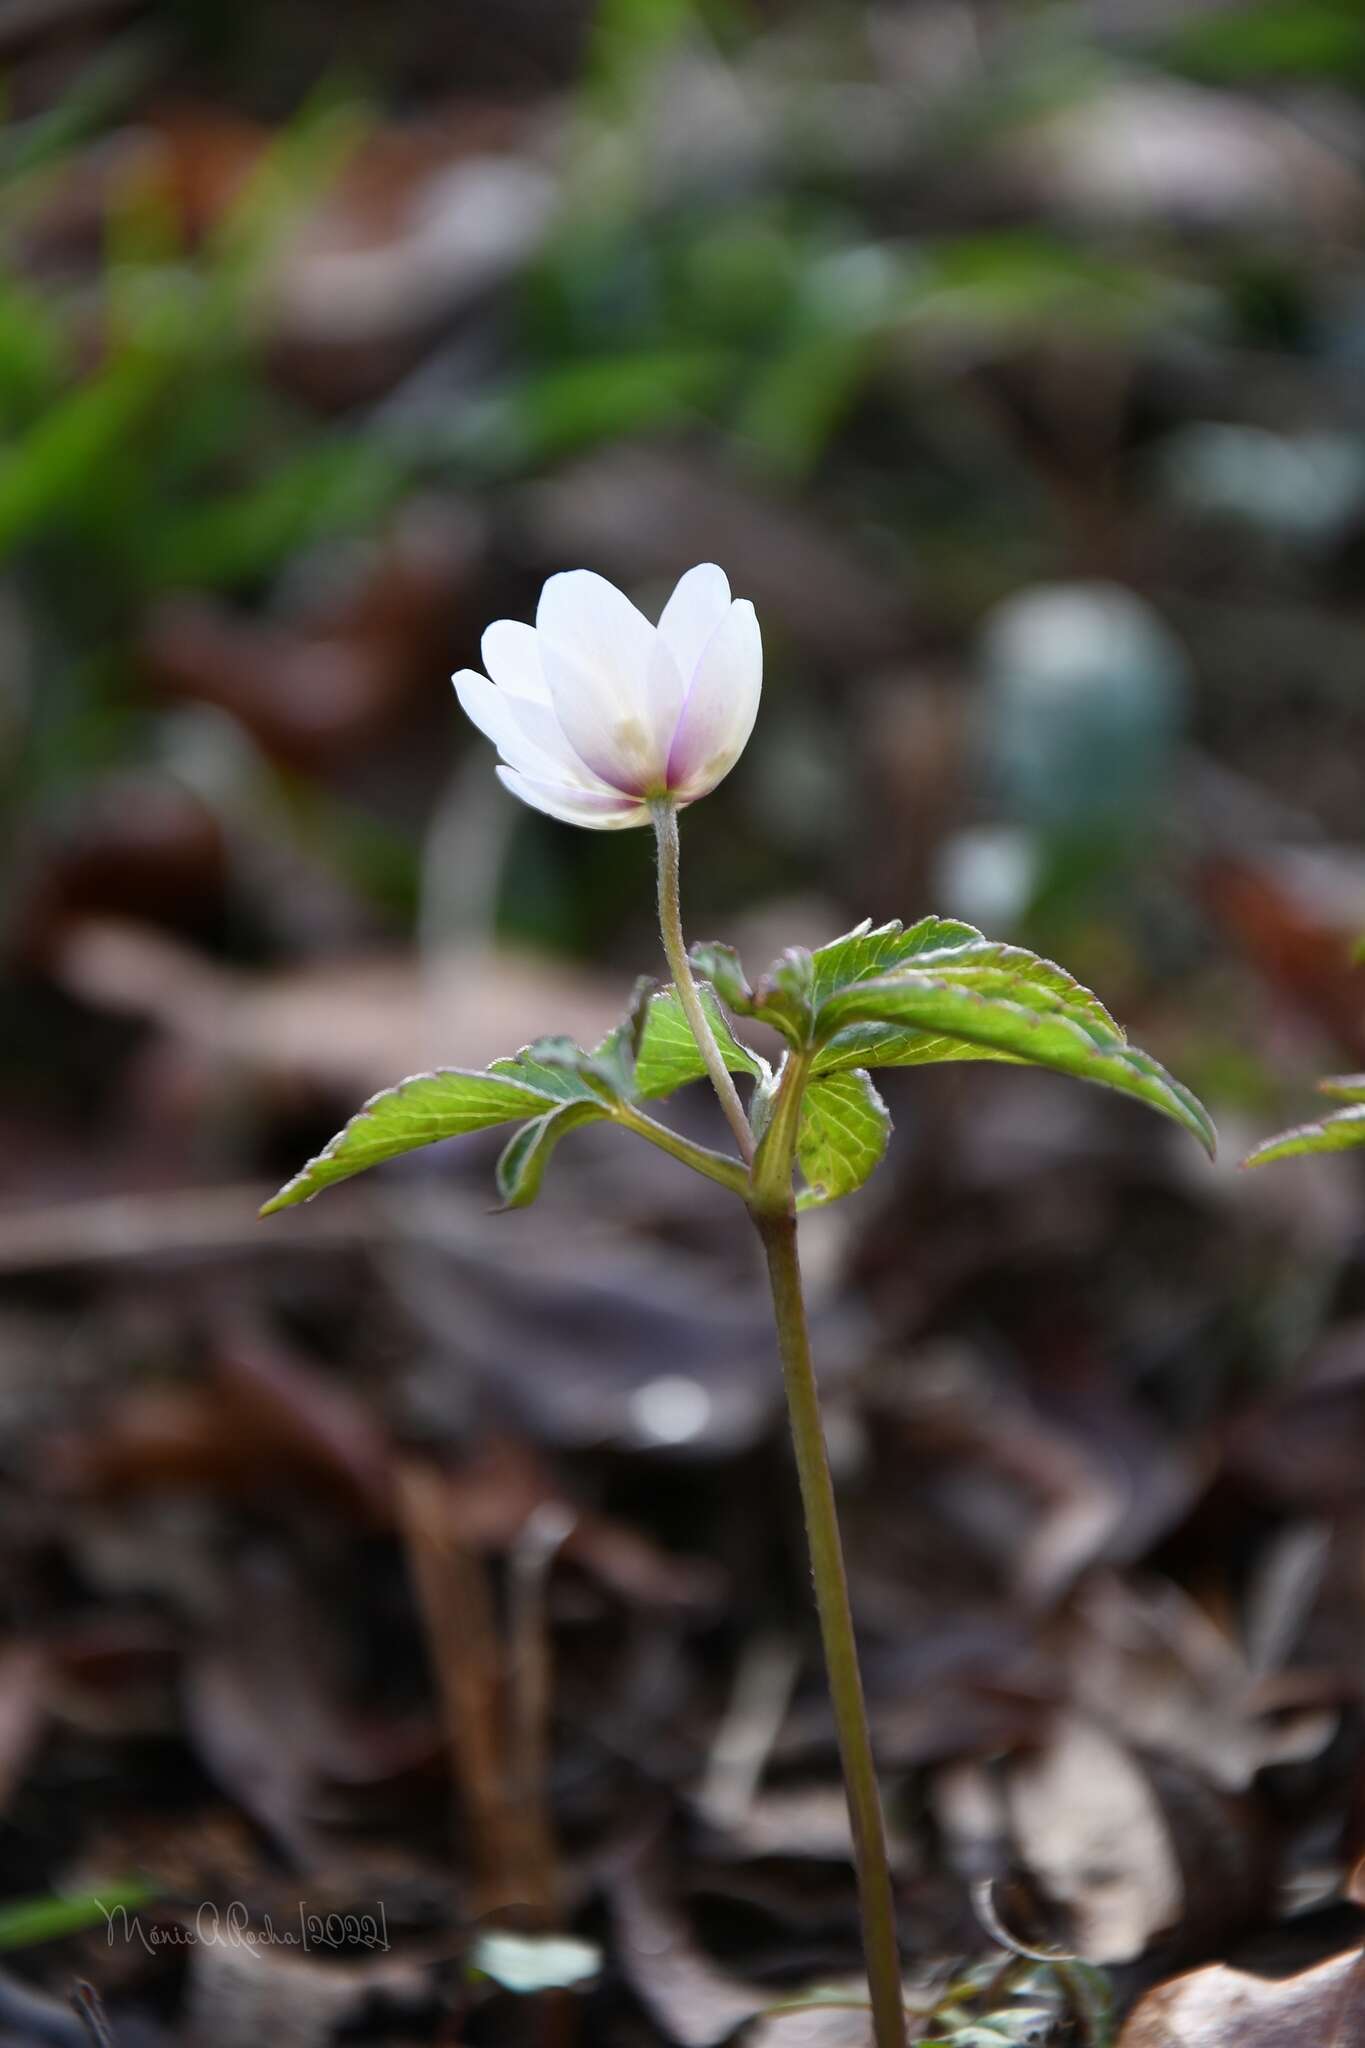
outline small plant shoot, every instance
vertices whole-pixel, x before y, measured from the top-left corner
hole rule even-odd
[[[1321,1093],[1346,1105],[1317,1120],[1287,1130],[1257,1146],[1243,1162],[1245,1166],[1253,1167],[1293,1158],[1346,1151],[1365,1146],[1365,1075],[1323,1078],[1317,1085]]]
[[[872,2017],[877,2048],[902,2048],[906,2024],[893,1896],[797,1258],[797,1213],[856,1192],[886,1157],[892,1122],[872,1076],[881,1069],[983,1059],[1042,1068],[1122,1093],[1170,1118],[1213,1154],[1214,1126],[1196,1098],[1128,1038],[1097,997],[1056,964],[950,919],[864,924],[813,951],[793,947],[754,981],[728,945],[685,946],[680,909],[678,814],[714,788],[739,758],[755,724],[763,660],[756,616],[713,564],[684,574],[655,626],[603,578],[580,570],[549,579],[533,626],[501,620],[482,639],[487,675],[466,669],[454,679],[463,708],[500,753],[499,777],[513,795],[556,818],[600,831],[652,825],[658,842],[659,918],[669,983],[639,985],[620,1023],[595,1047],[546,1036],[477,1072],[454,1067],[408,1078],[373,1098],[264,1208],[271,1215],[401,1154],[469,1132],[508,1127],[495,1178],[504,1208],[533,1203],[560,1143],[588,1124],[611,1123],[714,1182],[749,1212],[767,1259],[820,1620],[852,1823]],[[716,1151],[677,1134],[651,1114],[652,1106],[703,1077],[714,1085],[736,1149]],[[749,1019],[772,1027],[785,1046],[775,1069],[739,1036]],[[1337,1125],[1365,1141],[1365,1081],[1356,1081]],[[1309,1148],[1301,1132],[1264,1155]]]

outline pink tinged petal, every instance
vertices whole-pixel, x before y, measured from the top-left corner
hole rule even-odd
[[[601,790],[604,786],[588,774],[563,735],[551,709],[507,694],[476,671],[465,669],[452,678],[461,707],[479,730],[494,744],[502,758],[522,773],[557,781],[571,781]]]
[[[500,619],[489,626],[482,636],[481,650],[487,674],[499,687],[510,695],[546,705],[550,702],[543,674],[538,640],[534,627],[517,621]]]
[[[495,771],[506,788],[526,804],[563,822],[597,830],[618,830],[648,823],[650,815],[647,806],[620,796],[578,788],[566,783],[547,782],[527,777],[501,764]]]
[[[725,573],[715,564],[700,564],[683,575],[663,609],[658,626],[658,634],[670,649],[685,684],[690,683],[701,655],[712,635],[726,617],[731,603],[730,587]]]
[[[762,677],[762,645],[757,620],[750,601],[735,601],[705,647],[694,674],[673,742],[668,763],[668,787],[688,802],[715,787],[737,761],[751,733],[759,705]]]
[[[667,732],[659,734],[647,688],[652,684],[659,703],[681,701],[681,685],[671,673],[672,659],[656,641],[630,695],[618,690],[597,668],[585,668],[552,645],[542,646],[542,660],[555,714],[572,749],[587,770],[626,795],[638,798],[651,788],[664,787],[669,742],[677,714],[669,715]]]

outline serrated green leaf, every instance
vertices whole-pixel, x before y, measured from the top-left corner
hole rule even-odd
[[[1242,1163],[1249,1168],[1287,1158],[1342,1152],[1365,1146],[1365,1101],[1356,1103],[1321,1120],[1290,1129],[1256,1147]]]
[[[930,916],[907,928],[896,920],[873,929],[868,922],[813,952],[792,948],[751,988],[737,955],[728,946],[712,945],[694,949],[693,959],[738,1014],[758,1018],[778,1029],[796,1046],[821,1045],[830,1035],[821,1013],[830,1001],[856,987],[908,967],[980,983],[1022,1001],[1026,985],[1033,1006],[1061,1011],[1121,1042],[1124,1033],[1096,996],[1058,965],[1023,949],[989,940],[967,923]],[[1013,1058],[1009,1052],[894,1027],[867,1023],[861,1033],[845,1033],[834,1046],[825,1045],[815,1066],[820,1073],[867,1065],[916,1064],[952,1058]]]
[[[804,1038],[815,1010],[815,978],[813,955],[801,946],[787,949],[769,971],[764,981],[765,1009],[776,1023],[790,1035]]]
[[[1365,1104],[1365,1074],[1323,1078],[1317,1085],[1320,1092],[1334,1098],[1348,1103]]]
[[[652,998],[657,992],[657,984],[652,976],[637,977],[624,1018],[607,1033],[594,1050],[593,1058],[598,1070],[611,1076],[618,1093],[626,1098],[636,1093],[635,1070],[647,1026]]]
[[[858,1070],[812,1081],[804,1093],[796,1156],[807,1185],[797,1200],[800,1209],[822,1206],[860,1188],[884,1158],[892,1127],[889,1111],[866,1073]]]
[[[630,1100],[656,1100],[695,1080],[704,1078],[706,1070],[674,988],[658,989],[646,981],[626,1021],[613,1029],[589,1055],[563,1036],[535,1041],[510,1059],[494,1062],[491,1069],[566,1100],[601,1097],[604,1084]],[[762,1079],[768,1074],[767,1063],[736,1039],[714,991],[704,983],[700,989],[702,1003],[730,1071]]]
[[[690,947],[690,958],[700,977],[711,984],[724,1002],[737,1013],[748,1014],[753,995],[736,949],[724,942],[701,942]]]
[[[813,970],[811,953],[802,948],[789,949],[755,988],[750,986],[736,951],[728,945],[710,942],[693,947],[690,956],[699,975],[713,984],[727,1005],[739,1015],[763,1021],[782,1033],[795,1047],[807,1045],[813,1014]]]
[[[853,987],[910,967],[987,995],[999,995],[1033,1009],[1059,1012],[1106,1041],[1124,1041],[1125,1033],[1094,993],[1055,963],[1021,948],[988,940],[971,926],[928,917],[905,932],[893,925],[854,938],[861,943],[837,942],[848,979],[837,988],[829,988],[816,1027],[817,1040],[830,1040],[824,1004]],[[842,1030],[821,1048],[815,1071],[828,1072],[855,1065],[917,1065],[949,1060],[986,1058],[1016,1060],[1021,1056],[1006,1048],[874,1023]],[[828,986],[834,962],[816,954],[821,986]],[[895,966],[881,973],[869,972],[879,952],[895,958]]]
[[[529,1206],[539,1194],[550,1158],[557,1144],[574,1129],[605,1118],[611,1113],[602,1102],[589,1099],[566,1102],[521,1127],[511,1138],[497,1162],[496,1182],[505,1210]]]
[[[1093,994],[1052,963],[1016,949],[985,944],[945,962],[941,970],[936,959],[924,971],[941,972],[958,987],[1022,1002],[1028,1009],[1064,1015],[1102,1043],[1126,1043],[1125,1034]],[[1003,1046],[971,1041],[888,1023],[863,1022],[840,1030],[821,1047],[815,1062],[816,1073],[830,1073],[857,1066],[884,1067],[981,1060],[1020,1063],[1024,1056]]]
[[[560,1101],[587,1100],[593,1095],[582,1074],[580,1063],[586,1056],[573,1040],[565,1036],[552,1036],[535,1040],[511,1056],[492,1061],[488,1072]]]
[[[584,1099],[590,1094],[577,1068],[576,1057],[580,1051],[575,1042],[565,1035],[536,1039],[513,1055],[495,1060],[490,1065],[489,1072],[561,1101]]]
[[[623,1071],[617,1034],[626,1027],[618,1025],[599,1051],[587,1052],[566,1035],[539,1038],[510,1058],[492,1062],[489,1071],[530,1087],[564,1102],[591,1101],[601,1104],[620,1100],[630,1090]]]
[[[634,1092],[639,1099],[649,1100],[664,1097],[682,1085],[704,1077],[706,1071],[676,992],[671,986],[655,992],[648,1000],[634,1071]],[[769,1075],[767,1063],[736,1039],[713,988],[703,982],[700,988],[701,1000],[729,1070],[763,1080]]]
[[[812,953],[814,1002],[818,1005],[835,992],[858,981],[882,975],[924,953],[944,952],[987,943],[980,932],[964,922],[928,916],[907,928],[898,919],[873,929],[870,919]]]
[[[1134,1096],[1184,1126],[1212,1153],[1216,1143],[1212,1123],[1195,1097],[1147,1055],[1096,1022],[1088,1006],[1075,1009],[1050,976],[1036,980],[1023,970],[994,963],[967,963],[943,970],[905,969],[860,984],[828,999],[821,1009],[817,1030],[828,1041],[862,1024],[897,1025],[948,1041],[988,1049],[995,1055],[1054,1070]],[[864,1062],[878,1058],[877,1052],[864,1050]]]
[[[982,997],[1000,997],[1036,1014],[1064,1017],[1103,1047],[1129,1042],[1096,995],[1050,961],[1016,946],[979,945],[953,954],[936,954],[913,969],[896,969],[894,980],[918,974]],[[1020,1054],[995,1042],[958,1040],[901,1026],[899,1037],[888,1033],[883,1023],[840,1028],[817,1056],[817,1073],[829,1073],[861,1061],[867,1067],[918,1067],[946,1059],[1019,1059]],[[840,995],[831,995],[817,1018],[817,1043],[829,1036],[829,1019],[836,1018]],[[878,987],[893,977],[879,977]],[[869,983],[855,983],[854,992]]]
[[[819,1050],[813,1070],[821,1076],[859,1068],[905,1067],[948,1062],[990,1061],[1020,1064],[1020,1056],[990,1047],[906,1027],[865,1022],[840,1032]]]
[[[444,1069],[414,1076],[371,1098],[315,1158],[307,1163],[260,1211],[263,1217],[313,1197],[324,1188],[400,1154],[455,1136],[542,1113],[556,1106],[552,1092],[503,1073]]]
[[[632,1105],[704,1076],[705,1070],[674,989],[657,990],[648,979],[638,984],[626,1018],[588,1052],[565,1035],[540,1038],[481,1073],[452,1069],[414,1077],[374,1098],[262,1210],[263,1217],[310,1198],[326,1187],[399,1154],[459,1134],[507,1122],[528,1120],[504,1149],[496,1174],[504,1208],[527,1206],[538,1194],[551,1153],[564,1136],[585,1123],[612,1117],[738,1193],[743,1187],[743,1168],[663,1130]],[[730,1069],[767,1081],[768,1064],[737,1041],[712,989],[703,986],[701,997]]]

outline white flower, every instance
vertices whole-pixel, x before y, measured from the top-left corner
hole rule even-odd
[[[499,778],[518,798],[558,819],[596,829],[620,829],[650,822],[649,799],[668,795],[681,807],[709,793],[735,765],[754,725],[761,690],[762,654],[757,619],[749,601],[732,601],[727,578],[717,566],[703,563],[681,577],[655,628],[613,584],[583,569],[551,576],[542,590],[534,627],[509,620],[495,622],[482,637],[486,675],[465,668],[452,677],[462,708],[500,752]]]

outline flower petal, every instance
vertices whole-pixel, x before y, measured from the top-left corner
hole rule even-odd
[[[511,695],[548,705],[550,701],[543,674],[536,628],[518,621],[504,619],[492,623],[482,635],[481,650],[487,673],[497,685]]]
[[[458,671],[452,679],[462,709],[479,730],[493,742],[503,760],[521,773],[555,782],[566,781],[602,792],[607,788],[587,770],[566,739],[550,707],[511,695],[474,670]]]
[[[624,797],[578,788],[565,783],[549,783],[528,777],[500,764],[495,771],[506,788],[526,804],[564,822],[599,830],[617,830],[648,823],[650,815],[647,806]]]
[[[762,684],[762,645],[757,620],[750,601],[735,601],[701,654],[679,721],[668,761],[668,788],[688,802],[712,790],[738,760],[750,735],[757,714]]]
[[[616,695],[623,710],[638,714],[656,637],[656,629],[620,591],[596,573],[582,570],[554,574],[543,586],[535,620],[543,657],[547,645],[597,680],[603,691]]]
[[[685,677],[668,645],[657,633],[646,682],[646,694],[654,743],[653,762],[656,780],[662,785],[665,779],[669,754],[687,692]]]
[[[575,753],[591,774],[632,798],[652,788],[664,788],[670,738],[678,718],[670,706],[682,702],[682,687],[667,649],[655,638],[646,662],[629,693],[605,677],[600,669],[584,667],[553,645],[542,644],[542,660],[556,718]],[[668,713],[662,733],[655,722],[656,706]]]
[[[731,602],[730,587],[725,573],[715,564],[704,563],[692,568],[682,576],[664,607],[658,623],[658,634],[669,647],[685,685],[690,683],[705,646],[728,612]]]
[[[592,773],[632,796],[663,783],[669,746],[684,692],[667,650],[661,647],[656,630],[621,592],[596,573],[581,570],[561,573],[548,579],[540,596],[536,625],[543,671],[555,712],[573,747]]]

